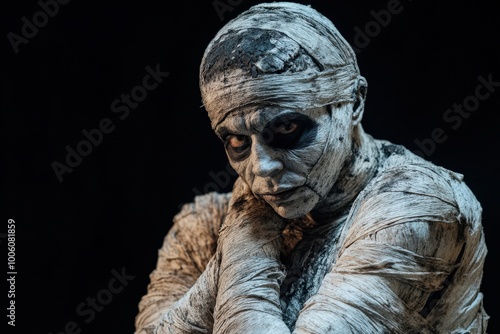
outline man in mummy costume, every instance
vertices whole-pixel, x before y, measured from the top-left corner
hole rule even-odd
[[[253,6],[225,25],[208,45],[200,65],[200,86],[203,102],[213,129],[223,142],[229,160],[238,175],[231,193],[208,193],[183,206],[160,248],[156,267],[151,274],[147,292],[141,299],[135,322],[136,334],[153,333],[283,334],[288,333],[485,333],[489,317],[483,308],[483,296],[480,290],[484,262],[487,251],[481,221],[482,208],[461,175],[420,158],[402,146],[374,138],[365,132],[361,124],[367,92],[367,81],[360,73],[354,51],[329,20],[309,6],[285,2],[273,2]]]

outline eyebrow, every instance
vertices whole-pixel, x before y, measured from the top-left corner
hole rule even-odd
[[[227,127],[223,126],[219,126],[216,130],[217,135],[221,138],[223,138],[231,133]]]
[[[287,110],[277,115],[266,121],[266,123],[262,128],[267,128],[273,124],[273,123],[280,122],[280,120],[300,120],[305,121],[311,118],[310,117],[293,110]],[[216,130],[217,135],[221,138],[223,138],[231,134],[234,134],[234,131],[231,131],[229,126],[220,125]],[[258,131],[255,124],[249,124],[254,131]]]
[[[310,120],[311,118],[307,115],[300,113],[293,111],[295,112],[290,112],[278,115],[273,118],[267,123],[266,127],[269,127],[270,125],[285,121],[302,121],[304,122]]]

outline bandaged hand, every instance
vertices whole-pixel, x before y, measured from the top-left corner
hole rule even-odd
[[[283,218],[277,215],[271,207],[253,195],[248,186],[242,179],[237,179],[234,185],[229,211],[220,231],[217,251],[220,261],[217,298],[214,314],[214,333],[284,333],[289,332],[282,320],[279,298],[280,294],[280,285],[285,275],[282,269],[279,259],[282,242],[282,232],[285,223]]]

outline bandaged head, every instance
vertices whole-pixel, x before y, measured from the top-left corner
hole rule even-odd
[[[297,217],[307,213],[328,193],[337,179],[340,169],[351,153],[351,137],[353,114],[361,115],[364,107],[364,99],[367,83],[359,72],[354,51],[329,20],[309,6],[286,2],[272,2],[253,6],[228,23],[219,31],[206,48],[200,67],[200,88],[203,104],[208,113],[212,127],[216,132],[229,119],[240,116],[251,117],[247,114],[261,106],[261,113],[267,109],[293,110],[318,117],[316,139],[322,145],[320,154],[302,154],[304,169],[298,174],[303,174],[303,181],[288,182],[286,176],[278,176],[275,183],[263,180],[251,189],[256,192],[267,184],[269,192],[280,188],[280,180],[290,186],[300,186],[299,194],[302,198],[294,203],[270,203],[279,214],[288,218]],[[232,161],[230,156],[231,164],[244,180],[253,183],[239,162]],[[276,157],[286,165],[283,150],[277,150]],[[328,111],[328,120],[321,116],[319,109]],[[302,155],[296,152],[291,152],[294,158]]]

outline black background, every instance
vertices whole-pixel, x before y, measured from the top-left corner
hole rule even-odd
[[[150,274],[156,263],[157,251],[180,205],[191,200],[196,193],[211,190],[228,191],[229,187],[212,179],[227,167],[222,145],[212,132],[201,102],[198,84],[198,67],[206,45],[224,23],[259,1],[232,1],[233,5],[219,17],[213,2],[121,1],[92,2],[75,0],[60,6],[59,12],[15,53],[7,37],[9,31],[21,35],[23,15],[29,19],[42,8],[33,0],[2,4],[3,54],[1,104],[1,211],[2,254],[6,254],[7,218],[16,220],[16,326],[8,332],[60,333],[70,321],[74,321],[82,333],[132,333],[138,302],[146,290]],[[369,44],[360,48],[358,63],[369,84],[367,104],[363,124],[368,133],[418,150],[415,140],[430,140],[433,129],[442,128],[447,138],[426,155],[433,162],[465,175],[465,179],[483,206],[483,222],[489,250],[482,287],[486,310],[491,317],[488,333],[497,333],[498,274],[494,268],[498,253],[495,231],[499,218],[496,191],[500,188],[496,155],[498,151],[497,116],[500,105],[500,87],[454,130],[443,118],[445,110],[475,94],[479,75],[500,82],[499,57],[500,7],[497,0],[432,2],[401,0],[402,11],[370,38]],[[355,47],[356,27],[362,30],[375,18],[370,12],[387,9],[389,0],[378,1],[298,1],[312,6],[330,18],[348,41]],[[55,161],[64,163],[67,144],[74,149],[84,137],[81,131],[95,129],[103,118],[111,119],[115,127],[72,172],[63,174],[63,182],[59,182],[51,165]],[[157,65],[170,75],[121,121],[110,109],[111,102],[141,84],[148,65],[155,69]],[[135,277],[90,320],[77,313],[77,306],[108,288],[113,269]],[[7,296],[7,286],[3,284],[0,295]],[[3,299],[2,308],[6,314],[7,300]],[[6,265],[7,255],[0,257]]]

